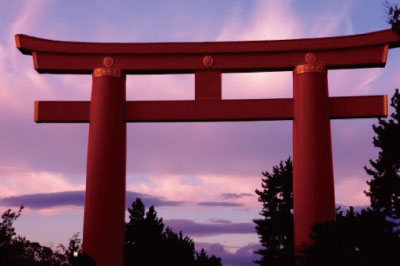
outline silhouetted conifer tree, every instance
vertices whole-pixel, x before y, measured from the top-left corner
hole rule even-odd
[[[200,249],[202,250],[198,253],[196,253],[196,266],[222,266],[221,258],[217,258],[217,257],[213,255],[210,257],[208,256],[204,250],[205,249]]]
[[[366,172],[373,177],[371,180],[367,182],[369,186],[369,191],[365,192],[370,198],[372,208],[377,211],[381,211],[393,218],[400,218],[400,95],[397,89],[391,100],[391,106],[395,109],[388,119],[379,119],[378,125],[373,125],[373,129],[376,135],[373,139],[373,144],[380,150],[377,160],[370,160],[371,168],[365,167]]]
[[[144,205],[140,199],[136,199],[136,200],[128,210],[129,214],[129,221],[126,225],[125,240],[125,265],[156,265],[161,262],[163,258],[159,255],[162,248],[162,233],[164,229],[164,225],[161,218],[158,218],[153,206],[149,208],[148,212],[146,214]]]
[[[145,207],[140,199],[137,199],[128,210],[129,214],[129,220],[126,225],[125,246],[125,265],[131,265],[156,266],[160,265],[193,266],[221,266],[221,259],[214,256],[208,257],[205,253],[205,257],[202,254],[201,259],[205,258],[204,262],[197,262],[198,255],[195,251],[195,246],[193,240],[186,236],[184,238],[182,232],[176,233],[170,228],[165,226],[162,219],[157,217],[157,213],[152,205],[146,213]]]
[[[261,258],[254,262],[260,265],[291,265],[294,261],[294,246],[293,223],[293,183],[292,162],[289,157],[284,163],[282,160],[278,166],[273,167],[272,172],[263,172],[262,186],[262,190],[255,191],[258,196],[258,201],[263,204],[260,214],[263,218],[253,220],[256,225],[256,230],[259,237],[262,248],[254,253],[261,255]]]

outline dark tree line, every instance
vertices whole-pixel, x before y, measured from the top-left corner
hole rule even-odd
[[[60,265],[71,266],[88,266],[95,265],[94,261],[83,253],[81,249],[80,240],[77,234],[73,236],[70,240],[68,247],[64,247],[63,245],[59,245],[58,250],[54,252],[50,247],[41,246],[39,243],[30,241],[23,237],[17,235],[13,226],[16,219],[20,217],[23,206],[16,213],[9,209],[2,214],[0,225],[0,265],[31,266],[56,266]]]
[[[400,261],[400,239],[399,232],[394,230],[396,223],[387,220],[384,213],[369,208],[363,210],[359,213],[354,212],[353,207],[344,214],[340,211],[336,217],[336,221],[322,224],[315,224],[312,230],[311,237],[315,243],[300,250],[297,258],[300,265],[315,266],[319,265],[334,266],[342,264],[351,265],[373,266],[378,265],[396,265],[392,263]]]
[[[125,230],[125,265],[130,266],[154,266],[163,265],[186,266],[222,266],[221,258],[217,257],[213,255],[209,256],[203,249],[199,252],[195,252],[195,245],[192,239],[187,236],[183,236],[182,232],[176,233],[170,228],[164,225],[162,218],[157,217],[157,213],[152,205],[146,213],[144,205],[140,199],[136,199],[128,209],[129,213],[129,222],[126,223]],[[48,247],[42,246],[36,242],[32,242],[23,237],[17,235],[13,223],[20,217],[23,206],[16,212],[9,210],[5,211],[1,217],[0,228],[0,266],[11,266],[94,266],[95,262],[92,258],[84,254],[81,247],[81,241],[76,233],[72,238],[67,247],[59,245],[56,251]]]
[[[295,251],[293,239],[293,214],[292,160],[288,159],[277,166],[273,167],[272,172],[263,172],[262,190],[255,190],[259,200],[263,205],[260,214],[263,218],[254,220],[262,248],[255,253],[262,255],[260,259],[254,262],[260,265],[294,265],[296,259],[298,265],[338,265],[342,263],[350,265],[393,265],[389,262],[400,261],[400,233],[399,229],[400,207],[400,95],[397,89],[391,99],[391,106],[395,111],[386,119],[378,119],[378,125],[372,126],[376,135],[373,140],[374,146],[380,150],[377,160],[370,160],[370,167],[365,167],[366,173],[372,177],[367,183],[370,189],[364,193],[370,198],[371,206],[357,213],[351,208],[344,214],[341,210],[337,210],[336,221],[314,225],[311,236],[314,244]]]

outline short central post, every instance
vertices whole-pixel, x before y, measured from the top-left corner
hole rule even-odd
[[[86,253],[94,258],[97,266],[122,266],[123,262],[125,213],[125,197],[126,147],[126,125],[124,121],[125,109],[125,92],[126,76],[120,71],[108,68],[99,68],[94,70],[93,75],[92,95],[90,106],[90,120],[87,165],[87,172],[85,202],[83,238],[83,248]]]
[[[334,185],[329,110],[329,106],[327,72],[324,66],[313,64],[304,64],[296,67],[293,74],[294,86],[293,96],[294,100],[293,143],[293,183],[294,215],[294,232],[295,246],[298,247],[303,244],[308,244],[312,242],[309,236],[312,227],[315,222],[323,222],[331,220],[335,220],[335,208]]]

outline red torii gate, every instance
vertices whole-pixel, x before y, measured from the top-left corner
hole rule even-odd
[[[98,265],[123,265],[124,218],[125,206],[126,137],[126,122],[211,121],[288,120],[293,120],[294,229],[296,246],[310,242],[308,235],[314,223],[335,219],[335,206],[330,124],[330,119],[378,117],[387,116],[387,96],[328,97],[327,69],[337,69],[385,67],[388,49],[400,46],[400,37],[390,29],[366,34],[325,38],[269,41],[214,42],[196,43],[90,43],[53,41],[20,34],[15,35],[17,48],[24,54],[33,56],[34,67],[39,73],[70,74],[93,74],[91,102],[35,102],[34,120],[39,123],[90,123],[89,134],[83,239],[84,250],[95,259]],[[221,100],[221,73],[254,72],[260,71],[293,71],[293,99]],[[195,101],[125,101],[126,74],[161,74],[166,73],[195,73]]]

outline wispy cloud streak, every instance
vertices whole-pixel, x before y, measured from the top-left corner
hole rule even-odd
[[[29,208],[35,209],[39,209],[52,208],[64,206],[83,206],[84,202],[85,192],[83,191],[64,191],[62,192],[46,193],[42,193],[30,194],[6,197],[0,199],[0,204],[4,206],[16,206],[23,205]],[[155,206],[175,206],[182,205],[182,202],[165,200],[164,198],[128,191],[126,194],[126,205],[130,206],[132,202],[136,200],[136,198],[141,198],[143,202],[146,206],[154,205]]]
[[[239,199],[244,197],[253,196],[252,194],[248,193],[222,193],[221,196],[225,199]]]
[[[18,206],[23,205],[26,207],[34,209],[40,209],[53,208],[65,206],[84,206],[85,191],[80,190],[78,191],[65,191],[49,193],[40,193],[11,196],[0,198],[0,205],[7,206]],[[218,202],[209,201],[199,202],[178,201],[168,200],[162,197],[130,191],[126,191],[126,206],[130,206],[138,197],[143,201],[144,205],[148,207],[152,205],[160,207],[163,206],[178,206],[185,205],[215,207],[242,207],[243,204],[235,202],[220,201]]]
[[[171,228],[176,231],[181,231],[185,234],[192,236],[207,236],[223,234],[242,234],[255,233],[255,225],[252,223],[235,223],[225,220],[221,223],[199,223],[191,220],[181,219],[172,219],[168,220],[165,220],[165,224]]]

